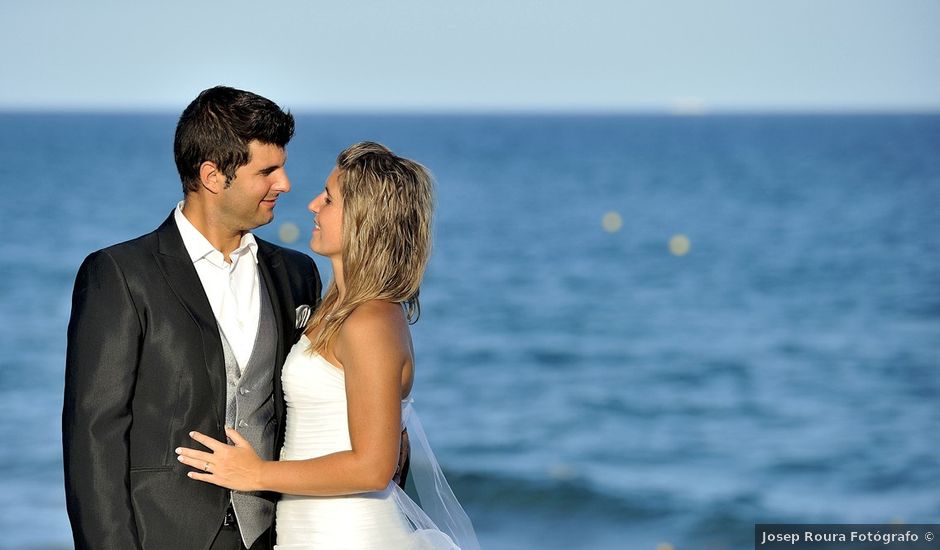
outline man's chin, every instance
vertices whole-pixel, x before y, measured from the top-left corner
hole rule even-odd
[[[255,227],[260,227],[266,225],[270,223],[274,220],[274,216],[273,212],[269,212],[258,217],[257,222],[258,222]]]

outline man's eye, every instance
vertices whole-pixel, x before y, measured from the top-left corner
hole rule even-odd
[[[329,197],[325,198],[325,204],[332,204],[332,201]]]

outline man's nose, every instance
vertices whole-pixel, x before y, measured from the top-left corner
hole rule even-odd
[[[275,185],[275,189],[281,193],[288,193],[291,189],[291,184],[289,178],[285,172],[282,178],[281,177]]]

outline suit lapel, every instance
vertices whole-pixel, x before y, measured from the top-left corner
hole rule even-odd
[[[203,356],[213,394],[214,406],[220,426],[225,416],[225,398],[226,392],[225,363],[219,328],[204,289],[183,242],[176,224],[173,212],[157,231],[158,241],[158,252],[155,256],[170,288],[190,314],[201,334]],[[190,350],[180,350],[184,353]]]
[[[293,317],[293,306],[287,293],[288,285],[287,276],[279,250],[258,238],[258,261],[259,273],[264,279],[270,299],[276,321],[277,337],[277,347],[274,374],[274,389],[276,414],[279,419],[283,419],[284,411],[283,395],[281,385],[281,374],[284,361],[289,350],[293,343],[292,338],[294,332]]]

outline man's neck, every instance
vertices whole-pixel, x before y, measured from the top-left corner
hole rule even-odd
[[[184,201],[182,212],[186,218],[206,239],[213,247],[222,253],[226,262],[231,262],[230,253],[238,248],[245,233],[244,231],[233,230],[226,227],[218,220],[202,201],[192,196],[187,196]]]

